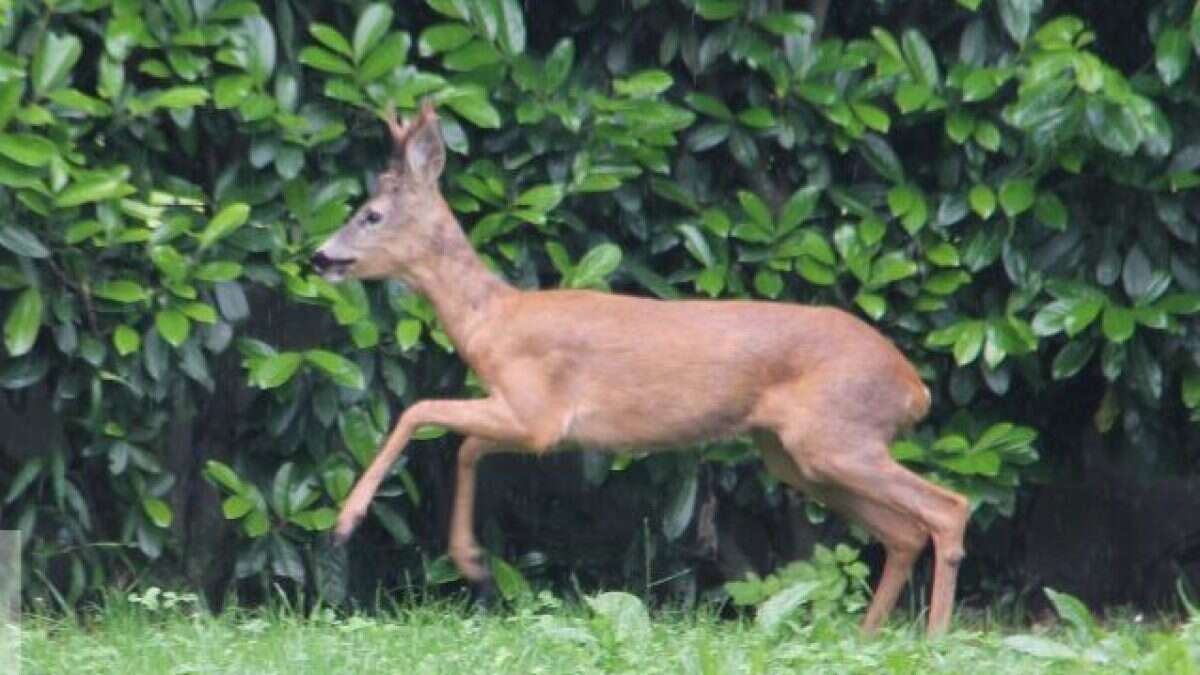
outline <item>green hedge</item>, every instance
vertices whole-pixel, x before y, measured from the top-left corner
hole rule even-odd
[[[1200,401],[1199,129],[1193,52],[1200,46],[1200,20],[1182,0],[1074,7],[1088,16],[1061,15],[1038,0],[814,3],[816,16],[787,10],[782,0],[633,0],[621,3],[430,0],[424,3],[82,0],[0,2],[0,302],[4,331],[0,524],[25,533],[30,589],[71,604],[91,588],[189,564],[186,533],[218,509],[199,473],[220,490],[222,515],[237,524],[219,555],[243,578],[287,577],[336,589],[346,568],[319,538],[400,408],[423,396],[475,390],[428,305],[395,283],[328,285],[304,264],[316,244],[342,224],[387,158],[379,112],[390,103],[407,113],[426,95],[438,102],[451,155],[443,189],[485,259],[521,287],[597,287],[661,296],[755,297],[841,305],[870,319],[902,345],[936,393],[931,420],[893,448],[898,458],[971,496],[980,527],[1012,511],[1023,480],[1054,481],[1076,446],[1035,441],[1064,420],[1050,413],[1061,395],[1095,394],[1094,425],[1144,473],[1194,471]],[[587,480],[661,485],[654,531],[629,535],[676,541],[696,516],[698,472],[692,459],[585,461]],[[433,526],[413,523],[430,495],[403,466],[372,510],[395,550],[438,549]],[[762,501],[778,488],[738,468],[751,452],[737,443],[706,449],[723,498]],[[632,463],[666,462],[650,471],[614,473]],[[42,432],[21,427],[21,419],[47,422]]]

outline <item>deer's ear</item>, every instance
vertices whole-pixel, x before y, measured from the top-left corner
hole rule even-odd
[[[404,153],[405,160],[410,174],[424,182],[434,182],[439,178],[444,168],[445,160],[445,148],[436,114],[424,117],[408,138]]]

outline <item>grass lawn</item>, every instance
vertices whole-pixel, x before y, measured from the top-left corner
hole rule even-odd
[[[753,619],[723,620],[706,610],[648,615],[636,597],[617,593],[600,595],[587,606],[563,606],[545,596],[516,609],[481,614],[459,605],[436,603],[364,616],[318,611],[307,617],[275,609],[210,616],[203,613],[133,605],[116,606],[70,619],[25,616],[21,650],[24,675],[100,673],[175,675],[195,673],[245,673],[267,675],[398,673],[409,674],[518,674],[647,673],[682,674],[769,673],[1078,673],[1200,673],[1200,618],[1168,628],[1118,620],[1099,627],[1087,616],[1065,617],[1061,625],[1045,631],[973,627],[969,615],[950,634],[930,641],[920,637],[920,625],[899,620],[874,639],[859,634],[850,618],[781,622],[768,628]]]

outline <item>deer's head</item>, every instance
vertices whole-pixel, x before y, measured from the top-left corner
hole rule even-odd
[[[438,181],[445,164],[445,149],[436,113],[431,103],[426,101],[417,117],[407,122],[399,122],[390,110],[387,115],[387,124],[393,143],[390,165],[378,178],[376,189],[369,199],[313,256],[312,264],[329,281],[339,281],[346,278],[364,279],[400,276],[429,255],[430,249],[440,238],[448,210],[439,192]]]

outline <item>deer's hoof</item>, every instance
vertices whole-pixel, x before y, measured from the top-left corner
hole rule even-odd
[[[475,546],[461,548],[451,548],[450,556],[460,572],[467,581],[474,584],[490,583],[490,572],[485,564],[482,552]]]
[[[488,612],[496,608],[499,603],[499,596],[490,574],[484,576],[481,580],[471,582],[472,602],[473,606],[479,611],[484,612]]]

